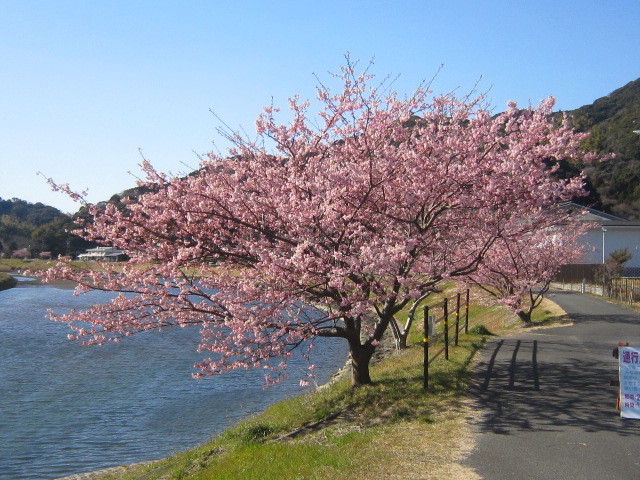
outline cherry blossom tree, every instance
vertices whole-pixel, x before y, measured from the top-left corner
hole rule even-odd
[[[20,249],[14,250],[11,255],[15,258],[25,259],[29,257],[30,253],[28,249],[26,248],[22,248]]]
[[[297,352],[306,356],[316,337],[335,337],[349,343],[353,385],[370,384],[369,361],[394,315],[434,290],[442,280],[471,274],[499,238],[518,235],[520,225],[512,220],[582,194],[582,179],[560,180],[552,176],[558,160],[572,158],[587,162],[592,158],[578,149],[583,136],[572,131],[567,121],[556,127],[549,118],[554,100],[545,100],[539,107],[520,110],[512,102],[506,112],[494,116],[481,99],[457,98],[453,95],[433,96],[424,86],[404,100],[367,72],[357,73],[357,62],[350,62],[331,80],[340,83],[336,93],[322,82],[317,88],[318,114],[310,115],[310,104],[295,97],[289,100],[290,122],[279,123],[277,107],[267,107],[256,122],[257,134],[255,141],[228,129],[224,134],[235,146],[225,155],[210,154],[193,174],[177,179],[156,171],[146,159],[141,165],[146,178],[138,183],[147,193],[124,202],[124,207],[87,205],[95,220],[83,224],[87,239],[128,251],[132,261],[117,269],[106,264],[101,271],[80,271],[63,262],[46,274],[48,279],[71,279],[78,282],[78,292],[98,289],[119,292],[112,302],[53,318],[71,324],[72,339],[87,343],[114,341],[148,329],[197,326],[201,333],[200,350],[206,358],[197,364],[198,376],[214,375],[241,367],[267,368],[267,381],[278,381],[288,359]],[[81,199],[67,185],[53,186]]]
[[[466,277],[467,283],[477,286],[492,299],[497,300],[516,314],[526,325],[531,324],[532,313],[541,303],[553,279],[563,264],[576,263],[587,249],[579,243],[579,238],[586,233],[588,224],[580,219],[581,212],[565,212],[559,207],[542,211],[533,217],[515,220],[524,223],[520,228],[528,224],[530,229],[517,235],[504,235],[497,239],[491,246],[477,270]]]

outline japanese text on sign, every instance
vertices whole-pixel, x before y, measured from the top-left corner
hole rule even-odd
[[[640,349],[631,347],[620,347],[619,356],[620,394],[621,417],[630,418],[640,419]]]

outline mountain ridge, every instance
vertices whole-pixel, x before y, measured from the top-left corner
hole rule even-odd
[[[574,128],[580,132],[588,132],[592,135],[583,144],[585,149],[603,154],[610,153],[615,154],[615,159],[591,165],[564,165],[564,176],[571,177],[584,170],[588,180],[587,186],[591,192],[588,202],[590,206],[615,215],[635,220],[640,219],[640,135],[633,130],[640,130],[640,79],[636,79],[591,103],[575,109],[563,112],[571,117]]]

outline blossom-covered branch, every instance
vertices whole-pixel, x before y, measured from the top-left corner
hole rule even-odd
[[[512,103],[506,112],[495,116],[481,106],[481,100],[458,99],[450,95],[434,97],[423,87],[403,101],[394,92],[384,96],[369,73],[357,74],[357,64],[349,63],[336,78],[342,85],[336,94],[324,84],[317,89],[321,109],[315,117],[308,113],[309,105],[295,97],[290,100],[291,123],[278,124],[276,107],[267,107],[256,123],[258,140],[254,142],[228,132],[235,145],[226,156],[210,155],[191,176],[170,179],[143,161],[145,195],[125,202],[125,208],[89,206],[93,221],[83,225],[88,238],[128,251],[132,262],[119,271],[82,272],[62,264],[48,273],[48,279],[67,278],[80,282],[80,290],[97,288],[125,293],[109,304],[57,318],[78,326],[74,338],[100,342],[112,336],[127,336],[143,329],[200,324],[202,335],[200,349],[214,354],[197,365],[204,376],[239,367],[267,365],[273,357],[289,357],[300,342],[323,336],[344,338],[349,344],[355,385],[370,383],[369,360],[393,316],[449,278],[473,273],[499,239],[518,236],[526,225],[515,220],[583,194],[581,177],[563,181],[552,176],[558,161],[568,158],[589,162],[592,158],[578,149],[584,135],[574,133],[566,121],[557,128],[550,119],[554,100],[547,100],[538,107],[520,110]]]

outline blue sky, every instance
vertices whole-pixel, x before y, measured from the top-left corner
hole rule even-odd
[[[424,79],[429,79],[445,64],[432,86],[437,94],[459,88],[465,94],[481,78],[479,90],[489,92],[489,100],[498,112],[512,99],[524,106],[551,95],[557,96],[559,109],[572,109],[587,104],[640,77],[640,3],[636,0],[532,1],[280,1],[60,1],[0,0],[0,197],[40,201],[72,213],[79,206],[50,188],[36,172],[40,171],[79,190],[89,188],[89,199],[97,202],[134,185],[141,150],[162,171],[181,173],[198,166],[196,154],[227,147],[215,131],[219,124],[210,109],[232,127],[253,131],[254,120],[262,107],[270,103],[284,107],[291,94],[313,99],[316,78],[327,79],[329,71],[337,71],[347,52],[364,62],[374,58],[374,73],[401,75],[394,86],[400,93],[409,92]]]

